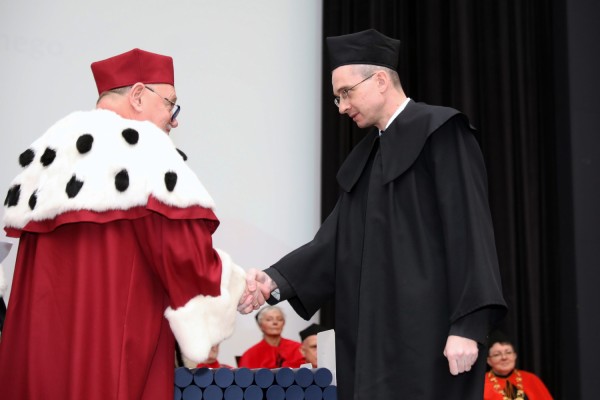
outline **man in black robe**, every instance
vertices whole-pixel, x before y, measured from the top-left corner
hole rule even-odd
[[[243,313],[256,309],[266,299],[270,304],[287,299],[299,315],[308,320],[328,300],[335,299],[335,320],[338,391],[340,399],[482,399],[486,357],[478,355],[493,324],[506,313],[502,292],[487,193],[486,170],[480,149],[467,118],[457,110],[414,102],[403,93],[397,71],[400,42],[373,30],[353,34],[327,38],[332,74],[333,94],[340,113],[349,115],[360,128],[374,126],[373,130],[355,147],[340,169],[337,178],[342,191],[337,204],[312,241],[292,252],[265,271],[251,270],[247,276],[249,288],[259,288],[243,297],[239,309]]]

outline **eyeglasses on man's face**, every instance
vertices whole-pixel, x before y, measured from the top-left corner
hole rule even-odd
[[[339,107],[342,99],[347,100],[349,96],[349,92],[353,90],[359,85],[374,76],[377,73],[372,74],[361,81],[357,83],[351,87],[346,89],[342,89],[340,95],[341,96],[338,96],[334,97],[334,104],[338,107]]]
[[[507,350],[503,352],[499,352],[492,354],[490,354],[489,357],[490,358],[495,360],[500,358],[504,356],[505,357],[511,357],[516,353],[512,350]]]
[[[177,117],[180,111],[181,107],[169,99],[165,97],[164,97],[155,91],[155,90],[148,86],[144,86],[145,88],[154,93],[166,101],[171,105],[171,110],[170,108],[171,114],[171,122],[173,122]]]

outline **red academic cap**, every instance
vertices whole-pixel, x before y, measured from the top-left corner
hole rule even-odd
[[[173,61],[171,57],[149,52],[136,48],[129,51],[110,58],[92,63],[91,67],[99,94],[112,89],[132,85],[138,82],[147,83],[163,83],[174,85],[174,76]]]

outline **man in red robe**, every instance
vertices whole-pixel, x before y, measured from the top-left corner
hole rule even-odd
[[[243,270],[234,264],[227,254],[213,248],[211,236],[219,224],[212,199],[168,136],[170,129],[177,127],[179,107],[174,86],[173,60],[169,57],[136,49],[92,64],[99,95],[97,110],[72,113],[53,126],[20,155],[21,172],[12,182],[5,201],[5,229],[8,235],[20,239],[11,294],[0,349],[0,384],[3,399],[167,399],[173,396],[174,338],[178,342],[184,355],[197,362],[206,358],[211,347],[232,333],[236,314],[235,307],[244,287]]]

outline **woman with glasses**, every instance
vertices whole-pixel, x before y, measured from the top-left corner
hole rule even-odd
[[[514,349],[514,346],[506,336],[500,332],[494,332],[490,337],[490,345],[487,360],[490,370],[486,373],[484,393],[484,400],[543,400],[552,399],[551,395],[542,381],[533,373],[517,369],[516,366],[517,354]]]

